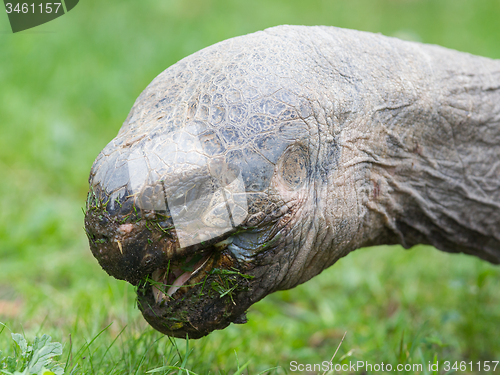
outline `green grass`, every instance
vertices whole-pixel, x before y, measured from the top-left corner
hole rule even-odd
[[[68,373],[103,374],[141,374],[160,368],[157,373],[179,373],[164,366],[182,367],[198,374],[272,373],[291,374],[289,362],[318,363],[330,359],[344,334],[348,332],[333,363],[362,360],[374,363],[427,363],[434,361],[488,361],[500,359],[499,329],[500,317],[500,269],[468,256],[444,254],[424,247],[410,251],[385,247],[357,251],[301,287],[272,295],[250,308],[248,324],[233,326],[197,341],[171,340],[148,327],[136,307],[133,287],[108,277],[93,258],[86,242],[81,208],[86,200],[88,171],[96,155],[117,132],[137,96],[156,75],[182,57],[217,41],[279,24],[326,24],[394,35],[500,59],[500,3],[496,0],[379,0],[248,1],[237,0],[81,1],[68,15],[36,28],[12,36],[5,13],[0,13],[0,321],[7,326],[0,334],[0,357],[18,355],[10,332],[23,333],[29,343],[46,333],[63,345],[63,354],[55,358]]]

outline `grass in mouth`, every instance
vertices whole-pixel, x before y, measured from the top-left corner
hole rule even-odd
[[[246,287],[240,283],[241,278],[248,280],[255,278],[250,275],[244,274],[235,269],[226,269],[214,268],[207,273],[210,275],[217,275],[217,278],[211,282],[210,286],[217,294],[218,292],[220,299],[227,295],[228,295],[230,300],[232,304],[235,304],[232,293],[238,289],[243,289]]]

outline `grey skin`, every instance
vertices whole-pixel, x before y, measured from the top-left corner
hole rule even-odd
[[[181,60],[156,77],[137,100],[116,138],[100,153],[92,167],[85,225],[92,251],[103,268],[111,275],[137,285],[138,305],[147,321],[156,329],[171,336],[197,338],[233,323],[244,323],[247,308],[273,291],[288,289],[305,282],[356,248],[384,244],[402,244],[406,249],[418,244],[430,244],[443,251],[471,254],[496,264],[500,262],[500,62],[431,45],[409,42],[370,33],[327,27],[281,26],[217,43]],[[245,184],[246,214],[233,228],[206,241],[182,247],[179,239],[187,234],[173,219],[172,207],[187,197],[188,186],[203,187],[207,176],[230,176],[223,185],[239,178]],[[167,290],[185,265],[194,275],[169,297]],[[196,215],[212,230],[218,214],[213,206]],[[196,169],[186,158],[201,151],[207,165]],[[183,130],[199,140],[177,144]]]

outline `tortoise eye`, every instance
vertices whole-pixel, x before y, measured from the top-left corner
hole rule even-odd
[[[290,190],[296,190],[303,186],[306,180],[308,167],[308,152],[302,145],[293,145],[284,154],[279,164],[279,172],[282,179]]]

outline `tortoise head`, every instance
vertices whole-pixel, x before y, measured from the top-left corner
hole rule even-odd
[[[273,291],[292,287],[312,277],[330,264],[333,260],[315,254],[317,231],[326,227],[319,202],[327,184],[328,171],[334,167],[339,154],[335,138],[323,129],[314,112],[315,97],[309,89],[296,85],[297,74],[286,59],[275,59],[278,53],[285,54],[298,47],[290,42],[288,46],[279,38],[268,40],[258,33],[215,45],[188,57],[161,73],[139,97],[117,136],[102,151],[92,166],[85,224],[91,250],[101,265],[110,275],[137,285],[138,305],[147,321],[158,330],[172,336],[197,338],[235,322],[245,322],[244,314],[251,305]],[[328,241],[323,237],[320,241],[324,246]],[[306,65],[314,62],[303,59]]]

